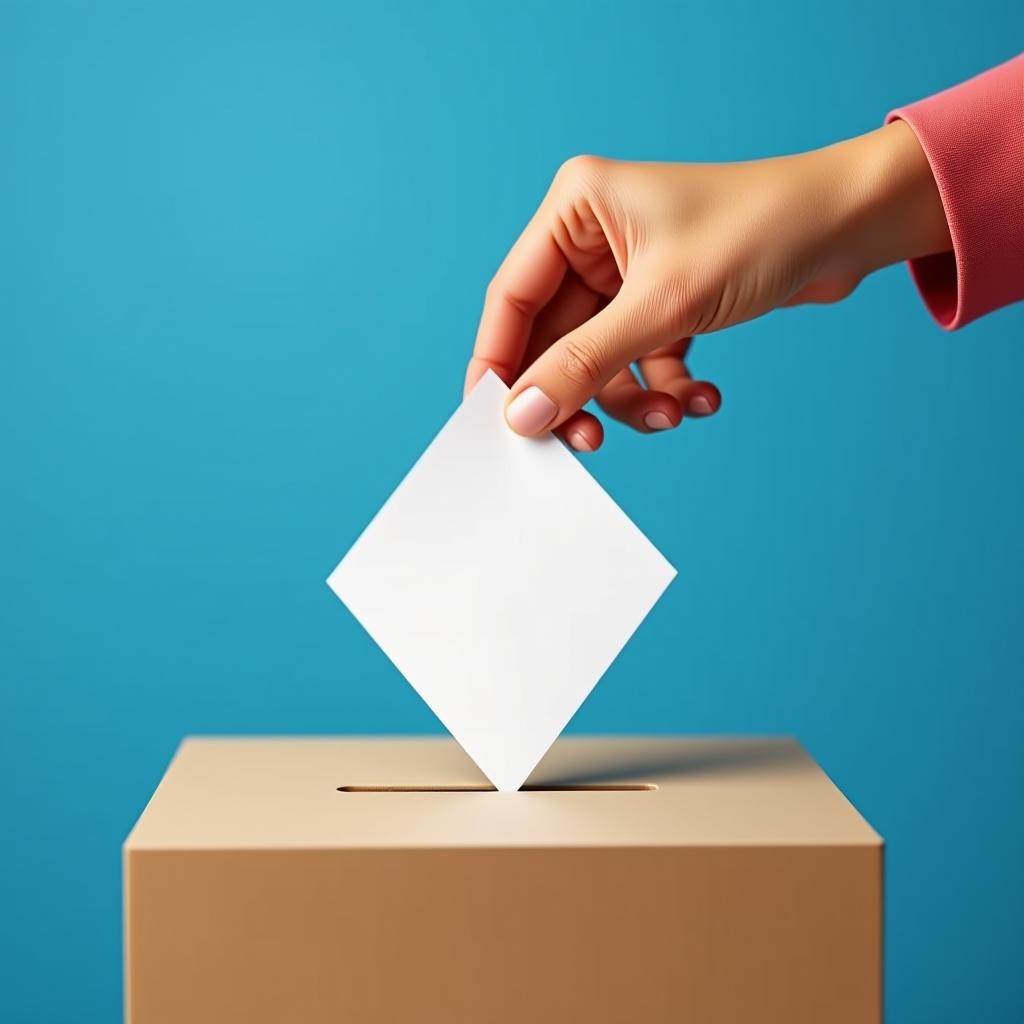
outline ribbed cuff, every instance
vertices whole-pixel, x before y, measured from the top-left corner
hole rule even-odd
[[[910,270],[925,302],[938,323],[950,331],[1001,307],[1024,298],[1024,54],[957,86],[891,112],[885,122],[900,118],[912,126],[933,171],[949,226],[954,251],[910,261]]]

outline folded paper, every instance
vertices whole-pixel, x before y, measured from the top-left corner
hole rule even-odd
[[[553,436],[529,440],[511,432],[502,411],[508,390],[494,373],[487,374],[453,415],[329,577],[330,586],[498,790],[518,790],[676,574],[674,569],[567,449]]]

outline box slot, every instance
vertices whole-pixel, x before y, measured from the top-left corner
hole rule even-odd
[[[348,785],[336,787],[338,792],[347,793],[454,793],[477,792],[496,792],[493,786],[482,784],[473,785],[445,785],[439,786],[417,785]],[[652,792],[658,789],[656,784],[645,783],[623,784],[528,784],[521,787],[520,792]]]

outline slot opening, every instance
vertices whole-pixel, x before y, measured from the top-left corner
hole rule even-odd
[[[418,785],[345,785],[337,787],[337,791],[343,793],[445,793],[496,792],[494,787],[484,784],[473,784],[469,785],[444,785],[440,786]],[[520,792],[649,792],[658,790],[657,784],[643,783],[601,784],[528,784],[521,787]]]

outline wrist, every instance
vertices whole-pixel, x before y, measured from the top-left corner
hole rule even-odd
[[[931,168],[912,128],[903,121],[895,121],[882,128],[831,147],[838,162],[834,172],[840,176],[835,253],[845,272],[861,276],[894,263],[948,251],[952,248],[947,220]]]

